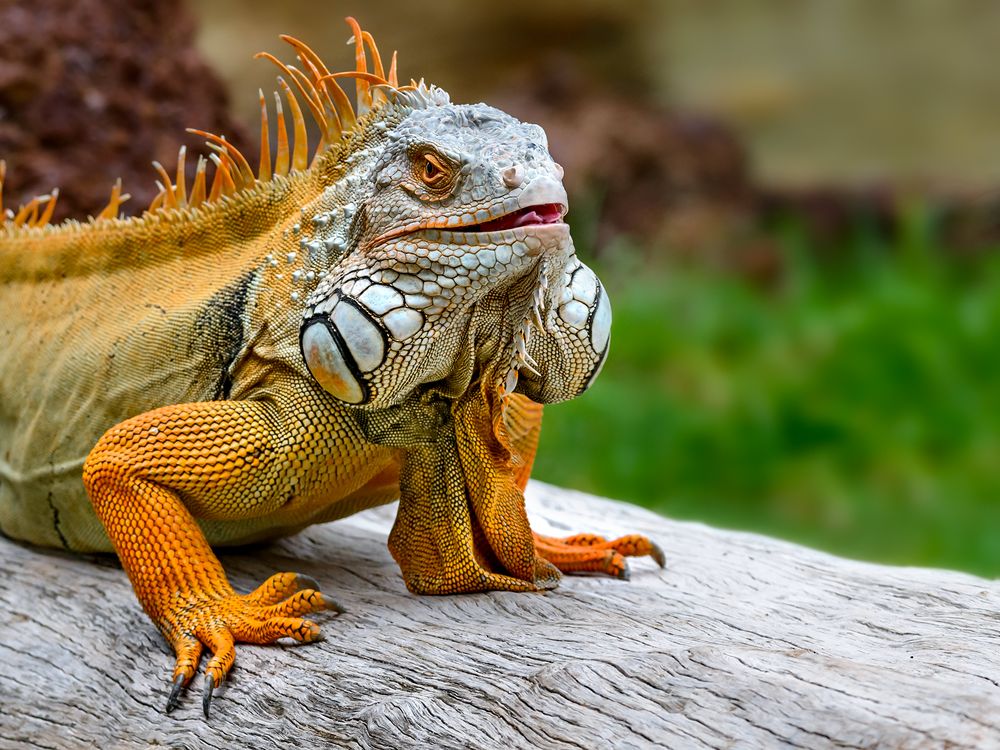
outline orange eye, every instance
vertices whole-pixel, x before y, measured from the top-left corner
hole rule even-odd
[[[421,175],[423,182],[429,186],[437,186],[443,182],[447,174],[444,166],[433,154],[424,154],[425,163]]]

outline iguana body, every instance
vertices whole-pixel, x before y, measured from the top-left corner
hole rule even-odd
[[[251,595],[235,595],[209,546],[270,538],[401,498],[389,544],[410,590],[419,593],[544,589],[556,584],[559,569],[626,573],[623,554],[660,554],[644,537],[547,539],[531,534],[521,494],[534,456],[543,403],[574,397],[591,383],[606,355],[610,314],[601,284],[573,255],[560,170],[548,155],[543,132],[483,105],[452,105],[439,88],[396,85],[394,64],[386,75],[368,34],[355,29],[358,84],[358,114],[310,50],[292,39],[305,72],[287,68],[325,137],[309,165],[303,123],[290,93],[296,147],[290,152],[280,118],[273,168],[265,119],[260,176],[255,178],[240,155],[218,139],[219,168],[209,201],[202,171],[191,188],[166,176],[155,208],[137,219],[117,220],[117,193],[106,216],[90,223],[43,227],[37,203],[0,227],[0,318],[5,350],[0,369],[0,530],[17,539],[74,550],[116,550],[142,604],[178,653],[169,708],[194,673],[203,648],[209,648],[205,704],[234,661],[233,641],[313,640],[319,629],[301,616],[333,605],[300,576],[276,574]],[[368,72],[365,42],[374,57],[374,71]]]

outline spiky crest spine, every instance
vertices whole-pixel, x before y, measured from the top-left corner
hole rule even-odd
[[[284,34],[279,37],[294,49],[301,68],[283,62],[265,51],[254,57],[270,60],[284,75],[276,79],[288,108],[292,131],[289,137],[281,95],[274,91],[276,144],[272,159],[267,101],[260,90],[261,118],[260,154],[256,176],[245,156],[222,136],[193,128],[188,131],[205,137],[207,145],[214,152],[208,157],[215,167],[211,186],[208,182],[206,160],[200,156],[190,190],[186,178],[186,149],[182,146],[179,150],[175,176],[171,176],[163,165],[154,161],[159,191],[147,209],[138,218],[168,209],[193,209],[206,204],[213,204],[281,177],[313,167],[330,146],[341,143],[368,120],[365,116],[387,104],[416,108],[430,105],[438,99],[436,88],[414,80],[404,87],[398,84],[397,54],[394,50],[387,73],[372,35],[362,29],[353,17],[345,19],[353,33],[348,43],[354,45],[355,70],[331,73],[321,58],[301,40]],[[0,228],[10,232],[48,227],[59,193],[58,189],[29,201],[15,210],[3,208],[3,189],[6,173],[6,162],[0,159]],[[123,192],[120,178],[113,186],[108,204],[89,222],[122,219],[120,208],[131,197]],[[320,138],[310,158],[306,124],[298,97],[304,101],[320,132]],[[356,87],[356,106],[352,104],[338,80],[354,78]],[[368,68],[368,54],[373,61],[372,70]],[[286,76],[296,88],[295,92],[286,80]]]

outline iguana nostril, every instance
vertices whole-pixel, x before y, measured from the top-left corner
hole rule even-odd
[[[503,170],[501,174],[505,186],[511,189],[520,187],[524,180],[524,169],[519,165],[514,165]]]
[[[557,179],[562,180],[564,176],[564,170],[562,166],[558,163],[553,162],[557,178]]]

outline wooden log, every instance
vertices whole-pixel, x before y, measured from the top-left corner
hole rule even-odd
[[[389,505],[273,544],[221,557],[237,589],[249,590],[275,570],[293,570],[311,575],[350,612],[321,619],[326,639],[314,645],[238,646],[237,666],[215,699],[211,719],[203,719],[196,689],[170,717],[163,714],[173,657],[134,599],[129,583],[113,558],[89,560],[0,541],[0,747],[105,747],[499,747],[578,748],[623,747],[1000,748],[1000,592],[998,584],[952,571],[894,568],[849,561],[765,537],[670,521],[638,508],[534,483],[529,492],[529,515],[544,534],[644,532],[660,540],[669,558],[664,572],[647,559],[634,562],[631,582],[575,576],[550,593],[418,597],[408,594],[384,543],[396,509]]]

